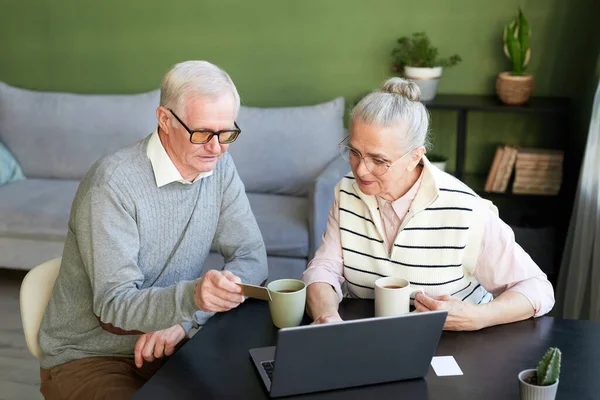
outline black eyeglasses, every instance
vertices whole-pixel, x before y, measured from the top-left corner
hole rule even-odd
[[[234,142],[238,137],[241,132],[241,130],[235,121],[234,122],[235,129],[215,131],[205,129],[201,130],[193,130],[189,129],[187,125],[170,109],[168,109],[182,126],[185,128],[190,135],[190,142],[196,144],[205,144],[211,141],[214,136],[216,135],[220,144],[228,144]]]

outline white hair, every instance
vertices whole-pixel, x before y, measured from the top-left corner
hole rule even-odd
[[[228,74],[223,70],[217,66],[207,61],[197,61],[194,60],[178,63],[164,76],[161,86],[160,101],[160,105],[175,110],[184,119],[185,111],[183,108],[183,101],[187,96],[192,95],[214,97],[219,97],[225,95],[232,95],[236,104],[236,115],[239,110],[240,104],[240,98],[236,87]]]
[[[387,80],[383,83],[380,90],[371,93],[364,97],[354,108],[351,113],[351,121],[360,120],[369,125],[388,127],[398,126],[402,123],[408,123],[408,131],[399,144],[404,151],[410,151],[420,146],[431,147],[428,140],[429,124],[429,113],[423,104],[419,101],[421,93],[419,88],[414,82],[395,77]]]

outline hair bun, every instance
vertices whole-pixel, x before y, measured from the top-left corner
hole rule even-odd
[[[398,77],[394,77],[387,80],[383,83],[380,91],[400,95],[406,97],[408,100],[416,102],[420,101],[421,94],[421,90],[414,82],[404,79]]]

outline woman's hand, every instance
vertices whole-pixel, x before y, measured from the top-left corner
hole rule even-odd
[[[480,306],[463,302],[460,300],[447,295],[439,296],[431,296],[421,293],[416,294],[414,304],[417,312],[422,312],[440,310],[447,310],[448,314],[444,326],[444,330],[463,331],[467,331],[478,330],[486,326],[483,320]]]
[[[338,312],[333,312],[331,313],[327,313],[315,318],[312,324],[323,324],[330,323],[341,322],[343,321]]]

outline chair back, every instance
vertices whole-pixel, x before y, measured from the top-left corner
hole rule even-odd
[[[20,292],[20,307],[22,323],[27,346],[29,350],[38,360],[42,354],[38,340],[38,333],[41,322],[52,293],[53,288],[58,275],[61,263],[61,258],[57,258],[39,265],[30,270],[26,275],[22,282]]]

